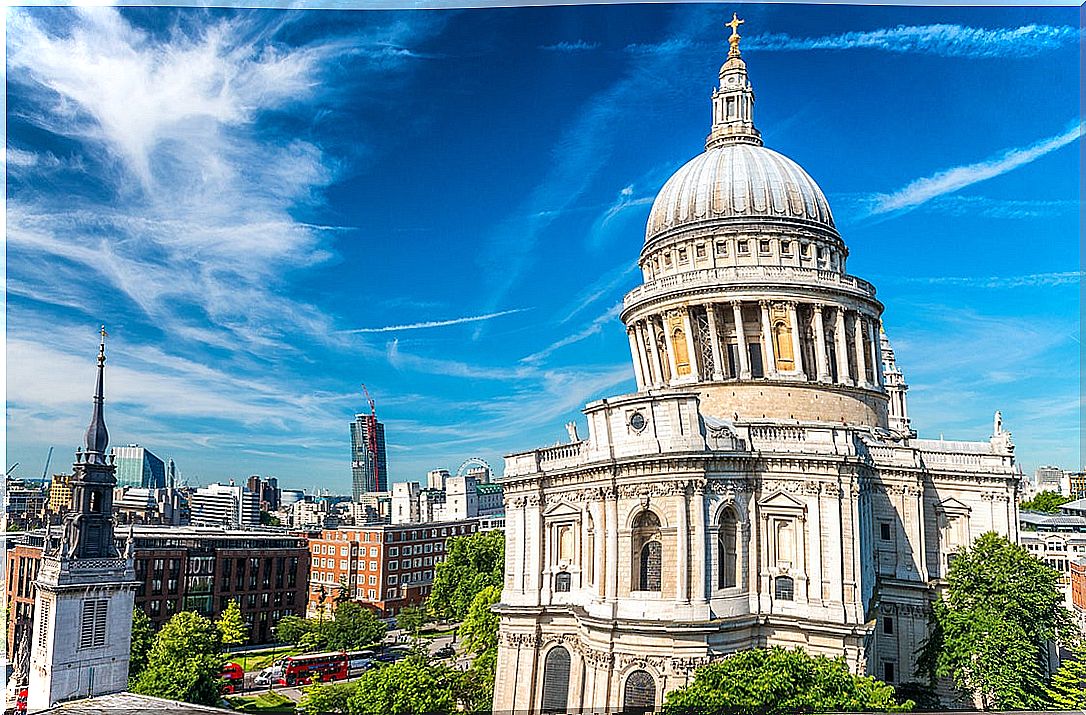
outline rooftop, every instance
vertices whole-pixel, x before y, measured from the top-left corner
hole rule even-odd
[[[114,715],[118,713],[132,713],[132,715],[150,715],[164,711],[180,713],[235,713],[236,711],[216,707],[197,705],[127,692],[122,692],[63,703],[39,712],[44,713],[62,713],[66,715]]]

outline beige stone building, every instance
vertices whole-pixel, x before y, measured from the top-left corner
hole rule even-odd
[[[658,706],[667,691],[688,683],[696,667],[741,649],[779,644],[845,657],[852,668],[898,684],[915,678],[914,650],[927,633],[928,606],[955,551],[989,529],[1017,538],[1016,476],[1011,439],[998,414],[987,442],[949,442],[917,439],[908,419],[905,382],[881,325],[882,307],[871,284],[846,273],[848,252],[823,192],[805,171],[790,159],[765,147],[752,119],[754,99],[733,18],[731,48],[712,96],[712,126],[704,149],[665,183],[651,210],[639,263],[644,283],[626,295],[623,309],[638,392],[587,404],[588,437],[558,446],[507,456],[504,474],[507,547],[494,712],[635,711]]]

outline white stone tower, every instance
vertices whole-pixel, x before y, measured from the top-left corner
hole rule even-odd
[[[47,528],[39,576],[36,582],[36,600],[28,694],[28,711],[41,710],[67,700],[121,692],[127,688],[135,582],[131,536],[123,556],[116,550],[111,512],[115,479],[112,455],[107,455],[108,437],[103,415],[104,342],[106,334],[103,326],[92,417],[85,436],[84,450],[77,449],[72,478],[72,509],[66,517],[59,543],[55,543],[51,531]]]

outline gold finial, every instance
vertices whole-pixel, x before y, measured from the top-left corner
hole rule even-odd
[[[741,37],[738,33],[738,26],[746,22],[738,18],[736,13],[733,12],[733,18],[729,23],[725,23],[725,27],[731,27],[732,33],[728,39],[730,44],[729,57],[737,57],[740,55],[739,48],[739,42]]]
[[[108,334],[105,328],[104,323],[100,328],[100,333],[102,340],[103,344],[105,340],[105,339],[108,335]]]
[[[103,364],[105,359],[104,350],[105,340],[108,334],[103,323],[100,328],[101,341],[100,344],[100,350],[98,358],[99,365]]]

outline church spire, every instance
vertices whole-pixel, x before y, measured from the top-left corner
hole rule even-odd
[[[104,402],[103,391],[104,386],[105,340],[108,334],[103,324],[100,330],[101,339],[99,353],[97,359],[97,373],[92,415],[90,423],[85,434],[84,444],[87,455],[87,460],[100,464],[105,463],[105,456],[108,445],[109,437],[104,419],[103,406]]]
[[[711,132],[706,141],[706,150],[729,144],[742,143],[762,146],[759,130],[754,127],[752,115],[753,111],[754,95],[739,48],[741,37],[737,28],[746,22],[733,13],[733,19],[724,26],[731,28],[728,57],[720,71],[718,87],[714,89],[712,97],[712,109],[713,119]]]

